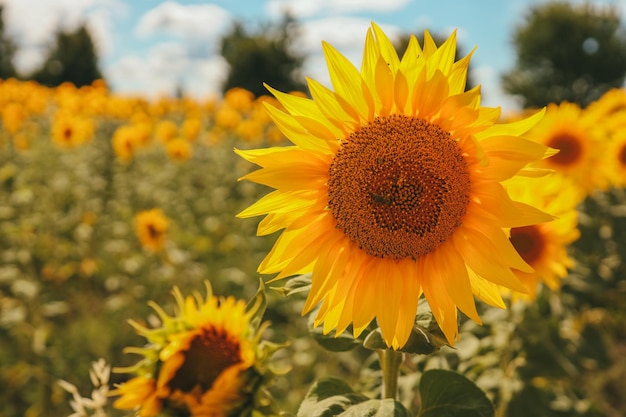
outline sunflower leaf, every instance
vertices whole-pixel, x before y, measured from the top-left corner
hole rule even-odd
[[[290,278],[284,286],[280,287],[269,287],[273,290],[277,292],[286,297],[297,293],[308,292],[311,287],[311,274],[306,274],[291,278]]]
[[[344,332],[338,336],[334,331],[328,334],[324,334],[322,326],[315,327],[314,324],[316,314],[310,314],[308,324],[310,334],[319,345],[325,349],[332,352],[345,352],[353,349],[360,345],[360,341],[354,338],[350,332]]]
[[[419,389],[422,407],[417,417],[493,417],[495,413],[493,406],[483,391],[467,378],[453,371],[434,369],[424,372],[421,377]]]
[[[392,399],[386,399],[382,400],[376,399],[371,399],[349,407],[338,416],[340,417],[409,417],[410,415],[407,409],[399,402]]]
[[[298,410],[297,417],[329,417],[339,415],[352,406],[368,400],[368,398],[362,394],[354,392],[350,386],[344,381],[338,378],[328,377],[319,380],[312,386]]]

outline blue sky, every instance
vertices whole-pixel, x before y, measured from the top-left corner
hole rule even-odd
[[[189,94],[201,98],[217,93],[227,68],[218,51],[219,40],[230,28],[233,20],[243,21],[250,28],[280,19],[283,10],[290,10],[301,24],[302,34],[296,47],[308,56],[303,73],[324,83],[329,82],[321,51],[321,40],[332,44],[358,66],[360,62],[365,34],[371,21],[378,23],[392,39],[399,34],[420,32],[424,29],[447,36],[453,29],[458,29],[458,40],[466,52],[477,46],[472,62],[474,80],[482,85],[485,105],[514,109],[518,106],[513,98],[502,93],[500,86],[500,75],[514,65],[515,54],[511,44],[514,28],[521,23],[528,7],[548,0],[211,0],[0,0],[4,7],[4,18],[7,31],[17,42],[19,48],[15,64],[24,71],[37,67],[56,29],[72,29],[82,22],[86,22],[95,40],[101,60],[101,67],[113,91],[125,94],[140,94],[152,98],[173,93],[179,84]],[[614,4],[626,16],[626,0],[601,0],[593,4]],[[575,4],[583,1],[569,0]]]

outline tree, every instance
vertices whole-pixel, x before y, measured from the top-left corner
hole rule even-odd
[[[5,79],[13,77],[16,77],[16,72],[13,64],[13,60],[16,49],[15,43],[10,38],[5,35],[5,31],[3,15],[3,5],[0,5],[0,79]]]
[[[45,61],[41,68],[36,71],[30,78],[44,85],[51,86],[57,86],[65,82],[71,82],[77,87],[91,84],[94,81],[103,77],[99,69],[97,54],[92,39],[84,23],[78,29],[73,32],[58,32],[56,36],[56,42],[49,52]]]
[[[278,28],[266,27],[256,34],[249,34],[240,22],[235,22],[232,29],[221,41],[221,54],[229,65],[230,69],[226,80],[222,87],[224,92],[234,87],[246,88],[258,97],[268,93],[262,83],[266,83],[281,91],[305,91],[304,82],[296,78],[304,60],[303,56],[296,53],[291,49],[293,40],[297,31],[296,21],[287,14]]]
[[[584,106],[597,99],[606,91],[623,85],[626,74],[626,38],[617,9],[608,6],[598,7],[588,3],[583,5],[574,5],[562,2],[553,2],[533,7],[527,15],[524,23],[516,29],[513,41],[517,53],[516,67],[503,76],[503,89],[509,93],[522,96],[524,107],[542,107],[551,102],[569,101]]]
[[[394,44],[397,53],[401,59],[408,46],[411,35],[409,33],[401,36]],[[438,48],[447,40],[449,36],[429,32]],[[457,41],[455,57],[455,61],[460,59],[468,55],[464,51],[464,49]],[[465,89],[466,91],[474,87],[471,70],[471,63],[468,69],[467,81]],[[416,37],[421,47],[424,45],[424,37],[423,33],[419,33]]]

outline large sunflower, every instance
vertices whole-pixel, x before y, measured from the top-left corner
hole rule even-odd
[[[512,197],[542,209],[556,217],[554,221],[520,227],[515,227],[510,230],[510,239],[512,244],[525,261],[535,270],[531,272],[514,270],[515,273],[525,285],[528,292],[524,294],[514,293],[514,297],[529,299],[535,298],[541,282],[552,290],[557,290],[560,286],[560,281],[567,276],[569,270],[574,264],[574,260],[568,256],[568,246],[580,237],[577,206],[582,200],[584,195],[580,189],[569,180],[556,172],[554,175],[539,179],[540,183],[530,184],[526,181],[522,183],[513,181],[507,185],[507,190]]]
[[[533,271],[513,249],[503,228],[526,226],[549,220],[550,216],[528,205],[511,200],[500,182],[518,174],[527,164],[545,157],[548,147],[519,137],[542,117],[542,111],[525,120],[505,125],[495,124],[500,115],[500,109],[481,107],[479,87],[464,92],[470,55],[455,63],[456,42],[455,33],[438,48],[427,31],[422,48],[413,35],[401,60],[391,42],[376,24],[367,32],[363,62],[360,71],[328,43],[322,44],[334,91],[309,78],[308,83],[312,99],[285,94],[268,87],[286,111],[267,105],[270,116],[294,146],[235,152],[263,168],[242,177],[276,189],[238,215],[242,217],[266,215],[257,228],[260,236],[284,229],[258,270],[264,274],[278,273],[275,279],[312,271],[312,285],[302,314],[320,305],[314,324],[340,335],[351,323],[356,336],[376,317],[387,345],[397,349],[405,344],[413,326],[418,300],[423,293],[450,344],[458,335],[457,308],[479,323],[473,294],[490,304],[504,307],[497,285],[525,292],[525,287],[511,270]]]
[[[113,403],[117,409],[138,409],[138,416],[153,417],[164,411],[173,415],[189,415],[195,417],[224,417],[243,414],[254,409],[262,417],[269,403],[264,395],[263,387],[273,375],[262,363],[268,356],[268,344],[258,343],[264,326],[258,327],[262,313],[260,302],[252,303],[253,307],[247,310],[245,302],[232,297],[220,298],[213,296],[207,283],[207,297],[203,300],[201,296],[183,298],[177,287],[173,292],[180,311],[174,316],[169,316],[156,304],[151,304],[163,322],[161,327],[150,329],[131,321],[137,332],[149,341],[144,348],[127,348],[127,352],[136,353],[145,357],[134,366],[115,370],[137,375],[119,386],[112,394],[121,396]],[[263,404],[256,407],[259,401]]]

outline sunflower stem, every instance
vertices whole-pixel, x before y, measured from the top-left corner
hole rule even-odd
[[[389,349],[382,349],[378,351],[381,367],[383,379],[382,394],[383,399],[391,398],[392,399],[397,399],[398,387],[398,381],[400,366],[403,358],[403,354],[404,353]]]

